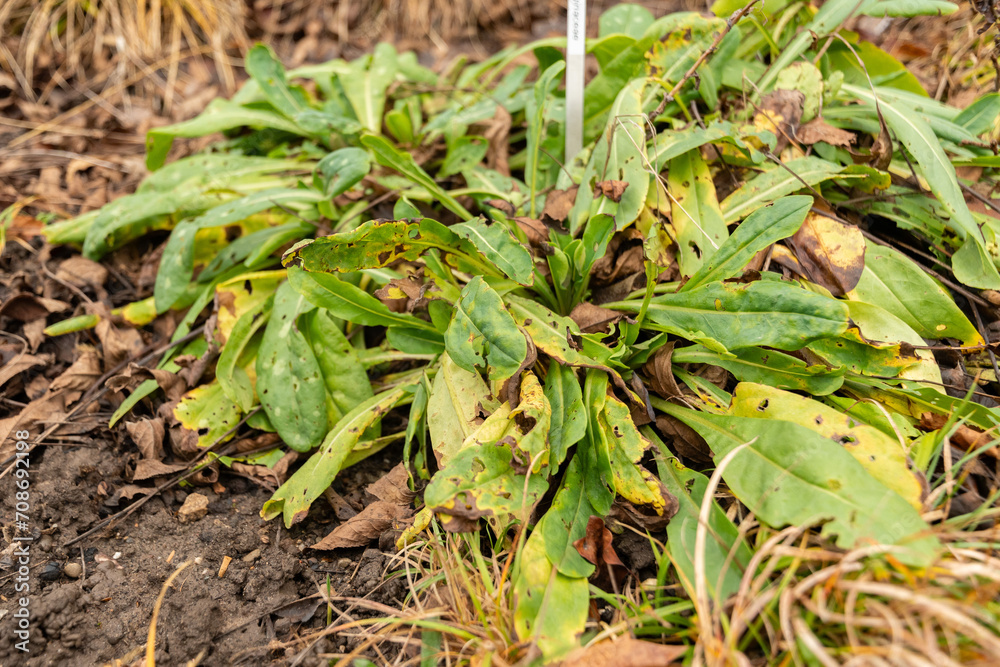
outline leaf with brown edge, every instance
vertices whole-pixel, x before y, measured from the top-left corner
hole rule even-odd
[[[785,241],[793,250],[800,264],[810,280],[829,290],[835,297],[843,296],[858,284],[865,267],[865,240],[860,228],[842,223],[829,217],[810,212],[799,230]]]
[[[625,636],[613,641],[607,641],[574,651],[561,663],[559,667],[668,667],[675,664],[681,664],[680,660],[689,650],[688,645],[664,645],[640,640]]]
[[[574,542],[574,546],[582,557],[596,567],[592,579],[594,584],[603,590],[610,591],[620,591],[629,571],[619,558],[612,545],[613,535],[606,526],[602,518],[597,516],[591,516],[588,521],[585,536]]]

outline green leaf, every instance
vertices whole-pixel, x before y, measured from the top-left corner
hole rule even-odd
[[[320,443],[327,429],[326,410],[326,396],[321,368],[309,343],[297,325],[297,318],[315,307],[288,283],[283,283],[276,292],[271,316],[267,324],[257,357],[257,392],[261,403],[271,422],[284,442],[297,451],[308,451]]]
[[[533,218],[536,214],[536,196],[541,189],[540,163],[544,160],[541,149],[546,127],[545,118],[545,110],[546,102],[552,99],[553,92],[558,85],[560,76],[565,68],[565,62],[561,60],[545,69],[534,86],[534,94],[528,101],[525,114],[528,122],[525,172],[525,180],[529,190],[529,215]]]
[[[511,295],[506,297],[511,312],[517,324],[527,332],[536,347],[554,359],[571,366],[594,367],[602,366],[608,362],[612,351],[603,346],[595,345],[582,345],[580,350],[569,338],[580,336],[579,328],[571,318],[559,316],[535,301]],[[599,356],[589,356],[596,352]]]
[[[335,317],[365,326],[399,326],[431,330],[435,330],[432,324],[408,314],[393,313],[376,298],[361,289],[330,274],[324,273],[310,273],[293,266],[288,269],[289,283],[311,303],[318,307],[327,309]]]
[[[715,187],[708,166],[698,150],[692,150],[669,161],[667,189],[671,197],[671,223],[678,248],[678,262],[683,276],[690,276],[700,270],[706,261],[713,257],[728,236],[728,230],[717,200]]]
[[[603,38],[609,35],[620,33],[631,36],[636,39],[641,39],[647,28],[654,20],[653,14],[646,8],[640,5],[624,3],[612,7],[601,14],[599,20],[599,36]]]
[[[297,113],[304,110],[307,105],[303,94],[294,94],[288,84],[284,67],[277,59],[271,48],[263,44],[258,43],[248,52],[245,62],[246,71],[249,75],[258,85],[263,95],[273,107],[288,118],[293,119]]]
[[[434,181],[415,161],[411,154],[398,149],[381,136],[367,135],[361,138],[361,144],[373,152],[377,162],[383,166],[395,170],[414,183],[422,187],[430,194],[432,198],[438,201],[447,209],[463,219],[468,219],[474,216]]]
[[[637,218],[644,205],[649,184],[645,152],[646,143],[642,109],[643,93],[652,80],[638,79],[631,82],[619,93],[614,102],[604,135],[597,142],[583,175],[577,198],[567,220],[571,234],[575,235],[585,221],[592,215],[606,213],[614,215],[617,230],[624,229]],[[594,189],[597,183],[608,180],[620,180],[628,184],[617,205],[606,197],[601,197],[595,204]]]
[[[318,498],[328,488],[342,468],[349,455],[358,444],[362,434],[380,420],[382,416],[402,400],[410,388],[407,384],[380,393],[357,406],[350,412],[327,434],[319,448],[272,496],[264,505],[259,515],[267,521],[283,514],[284,525],[288,528],[304,519],[312,502]]]
[[[724,280],[738,275],[754,255],[778,241],[791,236],[800,228],[813,203],[813,198],[806,196],[790,196],[758,209],[748,216],[713,255],[708,263],[703,265],[679,291],[689,291],[713,281]]]
[[[436,331],[421,329],[395,326],[386,330],[386,338],[388,345],[393,349],[409,354],[423,355],[428,354],[440,354],[446,351],[442,334]]]
[[[908,564],[926,566],[936,558],[941,546],[918,512],[900,496],[871,477],[850,453],[826,437],[791,422],[700,413],[657,400],[655,407],[687,423],[707,440],[717,464],[728,454],[743,444],[752,443],[734,456],[722,475],[730,489],[761,521],[775,528],[787,525],[804,526],[823,522],[821,534],[835,539],[838,546],[849,549],[872,543],[900,546],[897,558]]]
[[[346,414],[360,404],[374,396],[371,384],[354,347],[342,332],[340,327],[326,311],[318,309],[304,315],[301,319],[305,336],[314,354],[322,375],[326,391],[329,427],[333,426]]]
[[[750,382],[742,382],[735,388],[729,414],[733,416],[786,421],[798,424],[828,438],[849,453],[877,480],[897,493],[919,512],[922,508],[923,490],[920,479],[909,467],[903,445],[897,438],[891,437],[874,427],[859,423],[841,411],[814,400],[775,388]]]
[[[759,347],[750,347],[737,350],[730,357],[697,345],[675,349],[671,358],[673,363],[706,363],[722,367],[731,372],[739,380],[745,382],[759,382],[783,389],[804,391],[817,396],[826,395],[838,390],[844,383],[844,370],[831,371],[824,365],[809,365],[794,357],[772,350],[766,350]]]
[[[536,644],[546,661],[555,661],[579,646],[581,637],[586,627],[590,595],[587,579],[571,577],[561,574],[548,557],[545,536],[541,530],[535,530],[518,553],[513,577],[514,623],[519,640]]]
[[[911,260],[900,252],[884,246],[867,242],[865,257],[865,269],[856,288],[847,294],[847,298],[876,305],[888,311],[905,322],[924,339],[957,338],[966,346],[981,345],[983,341],[975,326],[970,322],[946,290],[923,271]]]
[[[371,165],[369,156],[367,152],[355,147],[346,147],[334,151],[328,154],[317,163],[313,179],[314,187],[321,190],[326,198],[332,199],[342,194],[359,182],[370,172]]]
[[[974,135],[980,135],[994,129],[1000,116],[1000,93],[989,93],[979,98],[966,108],[955,118],[954,122],[968,130]]]
[[[445,466],[462,446],[463,442],[477,430],[481,410],[495,410],[500,405],[491,395],[488,386],[478,373],[469,372],[458,366],[447,354],[442,355],[440,368],[434,378],[427,408],[428,424],[433,449],[440,466]]]
[[[466,222],[452,225],[448,228],[471,242],[476,248],[481,253],[509,277],[522,285],[531,285],[533,281],[534,264],[530,252],[511,234],[510,230],[505,224],[498,222],[488,222],[482,218],[474,218]]]
[[[673,562],[681,575],[681,582],[690,596],[696,596],[694,556],[701,508],[705,498],[709,480],[706,476],[683,466],[670,452],[648,426],[641,430],[659,446],[662,457],[658,457],[659,475],[667,490],[679,500],[678,512],[667,526],[667,545]],[[720,604],[737,592],[753,554],[745,539],[741,537],[738,529],[715,500],[711,498],[706,533],[704,562],[705,582],[708,594]]]
[[[844,303],[800,288],[790,283],[767,280],[744,284],[725,284],[717,281],[684,293],[655,297],[650,303],[646,316],[652,323],[652,328],[684,337],[719,352],[745,347],[762,346],[794,351],[813,340],[839,335],[846,330],[848,323],[847,307]],[[640,307],[637,302],[615,302],[604,307],[637,312]]]
[[[445,336],[445,343],[449,354],[454,362],[468,371],[475,372],[477,367],[485,367],[491,381],[500,381],[511,377],[520,367],[527,355],[527,344],[524,336],[505,307],[501,298],[480,276],[476,276],[463,288],[460,300],[456,303],[453,317]]]
[[[554,563],[560,574],[570,577],[589,577],[594,571],[594,566],[582,557],[573,544],[585,536],[588,522],[591,516],[600,516],[601,512],[591,503],[587,489],[587,456],[577,453],[568,465],[559,488],[548,511],[535,527],[535,531],[543,534],[546,553],[550,561]]]
[[[917,115],[904,110],[882,99],[878,99],[878,106],[888,126],[912,157],[917,174],[925,180],[932,191],[951,216],[946,223],[962,240],[968,236],[981,245],[985,242],[983,235],[973,219],[958,184],[955,170],[949,161],[940,142],[929,125]],[[876,98],[868,88],[844,84],[843,91],[869,105],[875,106]]]
[[[611,482],[618,495],[638,506],[650,506],[659,516],[668,515],[676,509],[676,500],[668,497],[658,479],[648,470],[638,463],[651,444],[639,431],[631,417],[629,407],[612,395],[607,395],[602,408],[596,419],[596,423],[600,432],[596,434],[591,431],[591,437],[605,439],[611,461]]]
[[[344,91],[357,117],[368,131],[378,135],[381,131],[387,89],[394,79],[397,71],[397,54],[392,45],[386,42],[378,42],[369,62],[367,58],[360,59],[351,64],[351,72],[340,76]]]
[[[832,178],[842,171],[841,166],[816,157],[805,157],[788,161],[784,166],[774,166],[746,182],[724,199],[721,206],[726,222],[731,223],[747,216],[761,207],[802,189]]]
[[[550,451],[550,465],[556,469],[565,458],[569,448],[585,437],[587,424],[585,407],[583,403],[581,386],[574,370],[563,366],[555,359],[551,359],[545,383],[545,394],[551,407],[551,419],[548,436]]]
[[[146,140],[147,155],[146,166],[150,171],[154,171],[163,165],[169,152],[174,139],[178,137],[187,138],[200,137],[242,127],[250,127],[255,129],[270,128],[306,137],[309,133],[297,124],[272,111],[246,107],[222,98],[214,98],[200,115],[190,120],[176,124],[152,129],[147,133]]]

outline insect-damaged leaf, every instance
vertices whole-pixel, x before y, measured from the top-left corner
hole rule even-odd
[[[383,415],[403,399],[412,387],[407,384],[378,394],[359,405],[341,419],[333,429],[327,434],[319,448],[272,496],[263,506],[260,514],[266,521],[282,515],[286,527],[290,527],[306,517],[310,505],[328,488],[342,468],[364,432],[380,420]]]
[[[717,200],[715,187],[707,164],[698,150],[692,150],[670,160],[667,185],[671,198],[671,222],[677,241],[679,251],[678,260],[682,274],[688,276],[695,274],[718,250],[729,235]]]
[[[352,284],[326,273],[310,273],[293,266],[288,268],[288,282],[313,305],[327,310],[335,317],[365,326],[399,326],[436,331],[432,324],[408,314],[393,313],[378,299]]]
[[[823,522],[822,534],[836,539],[838,546],[848,549],[872,543],[900,546],[896,556],[905,563],[926,566],[937,556],[940,545],[916,510],[900,496],[873,478],[850,453],[829,439],[807,428],[786,421],[715,415],[698,412],[659,401],[657,408],[677,417],[699,432],[710,444],[716,462],[744,443],[752,443],[736,454],[723,474],[724,480],[737,497],[762,521],[773,527],[789,525],[803,526]]]
[[[179,421],[181,430],[180,435],[185,444],[175,443],[176,448],[193,453],[197,447],[209,447],[215,443],[240,422],[241,409],[226,396],[218,382],[214,382],[196,387],[185,394],[174,408],[173,416]],[[176,439],[176,435],[172,434],[172,439]]]
[[[898,440],[869,425],[862,424],[840,411],[812,399],[761,384],[742,382],[735,388],[729,415],[762,419],[777,419],[796,423],[824,436],[840,445],[856,459],[873,477],[895,491],[917,510],[922,509],[922,485],[916,474],[911,471],[907,463],[906,454]]]
[[[300,315],[315,308],[287,282],[281,285],[275,294],[271,316],[268,321],[257,357],[257,393],[271,423],[285,442],[296,451],[308,451],[320,443],[327,430],[326,409],[326,395],[322,371],[306,338],[300,330],[297,321]]]
[[[833,368],[844,368],[852,373],[876,376],[896,377],[905,369],[921,361],[919,357],[912,354],[905,354],[899,344],[884,344],[866,340],[857,327],[852,327],[838,337],[816,340],[807,345],[807,349]]]
[[[736,276],[757,253],[774,243],[792,235],[800,228],[813,202],[813,198],[806,196],[790,196],[781,199],[752,213],[738,226],[736,230],[679,291],[689,291],[713,281],[723,280]]]
[[[513,280],[524,285],[532,285],[534,266],[530,252],[519,242],[515,239],[506,225],[499,222],[488,222],[481,218],[474,218],[466,222],[452,225],[449,229],[472,242],[476,249]]]
[[[401,261],[415,261],[430,250],[437,249],[443,252],[450,265],[457,270],[475,274],[500,276],[498,272],[480,257],[477,247],[437,221],[426,218],[416,222],[402,220],[385,222],[374,220],[361,224],[355,230],[319,238],[291,249],[282,260],[286,266],[296,263],[308,272],[336,272],[343,273],[389,266]],[[510,253],[510,248],[504,248],[503,252]],[[521,261],[515,257],[513,261],[517,264]],[[528,253],[522,246],[521,252]]]
[[[527,480],[517,462],[511,445],[506,438],[497,442],[462,448],[451,460],[448,465],[434,476],[424,492],[424,501],[437,515],[445,529],[452,532],[463,532],[474,530],[480,518],[491,517],[502,527],[512,516],[528,518],[524,515],[548,488],[548,483],[543,475],[531,475]]]
[[[485,367],[491,381],[500,381],[511,377],[520,367],[527,355],[527,343],[524,336],[505,307],[501,298],[480,276],[476,276],[464,287],[460,300],[456,303],[452,321],[445,334],[446,349],[454,362],[461,367],[473,373],[477,367]]]
[[[743,347],[762,346],[794,351],[813,340],[839,335],[847,329],[848,311],[844,303],[803,289],[791,283],[771,280],[763,280],[747,284],[732,284],[716,282],[682,293],[657,297],[651,301],[647,314],[655,328],[704,344],[708,348],[721,352]],[[638,310],[639,304],[632,302],[618,302],[607,306],[617,309]]]

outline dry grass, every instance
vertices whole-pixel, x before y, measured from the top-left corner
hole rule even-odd
[[[236,85],[226,49],[246,47],[249,43],[245,31],[245,6],[242,0],[8,0],[0,4],[0,34],[18,37],[0,44],[0,64],[14,75],[23,95],[31,101],[45,97],[50,87],[74,79],[79,86],[96,78],[106,85],[130,78],[168,55],[167,89],[173,88],[179,64],[186,51],[210,52],[217,64],[221,79],[230,89]],[[41,69],[55,71],[38,93]]]

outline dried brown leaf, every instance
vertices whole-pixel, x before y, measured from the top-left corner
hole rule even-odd
[[[967,451],[971,451],[992,444],[1000,438],[996,433],[984,432],[963,424],[956,427],[950,438],[952,444]],[[926,412],[921,415],[920,422],[920,428],[927,431],[934,431],[943,428],[947,423],[948,419],[946,415],[930,412]],[[995,458],[1000,458],[999,448],[995,445],[982,453]]]
[[[310,547],[319,550],[329,550],[365,546],[392,527],[394,522],[405,520],[413,514],[412,508],[389,501],[379,500],[366,507],[363,511],[338,526],[328,535],[319,542]]]
[[[141,481],[159,476],[172,475],[188,468],[183,464],[166,464],[158,460],[148,459],[141,459],[137,464],[130,481]]]
[[[649,386],[655,393],[664,398],[669,399],[679,397],[683,394],[672,372],[672,364],[671,360],[675,345],[675,341],[670,341],[656,351],[651,359],[644,364],[643,370],[650,379]]]
[[[618,180],[607,180],[596,183],[595,190],[595,196],[603,196],[608,198],[612,201],[616,203],[620,201],[629,183]]]
[[[624,315],[620,312],[598,306],[588,302],[582,302],[576,305],[570,314],[570,318],[577,324],[583,333],[607,332],[610,325],[620,320]]]
[[[621,585],[629,574],[629,570],[619,558],[612,545],[613,535],[605,525],[603,519],[597,516],[591,516],[588,521],[585,536],[574,542],[573,545],[581,556],[596,567],[592,580],[595,585],[607,591],[621,591]]]
[[[546,198],[542,213],[543,218],[548,218],[556,222],[562,222],[566,220],[575,202],[578,191],[578,185],[565,190],[553,190],[549,192]]]
[[[5,316],[23,322],[28,322],[46,317],[49,313],[61,312],[70,308],[69,304],[58,300],[41,297],[26,292],[22,292],[11,297],[0,306],[0,316]]]
[[[853,133],[830,125],[820,118],[816,118],[798,128],[796,139],[803,144],[810,145],[822,142],[835,146],[847,148],[855,142],[856,138]]]
[[[126,422],[125,426],[129,435],[136,444],[143,458],[160,461],[164,456],[163,442],[165,435],[165,427],[163,418],[154,418],[131,422]]]
[[[134,358],[141,354],[144,347],[142,338],[138,331],[129,327],[118,327],[109,320],[103,318],[97,325],[95,331],[103,347],[105,367],[109,370],[116,367],[125,360]]]
[[[688,645],[666,645],[643,641],[624,636],[615,641],[607,641],[574,651],[561,663],[561,667],[668,667],[679,662],[688,651]]]
[[[39,366],[44,366],[52,363],[53,359],[51,354],[34,355],[25,353],[21,353],[9,361],[0,368],[0,387],[2,387],[12,378],[31,368]]]

